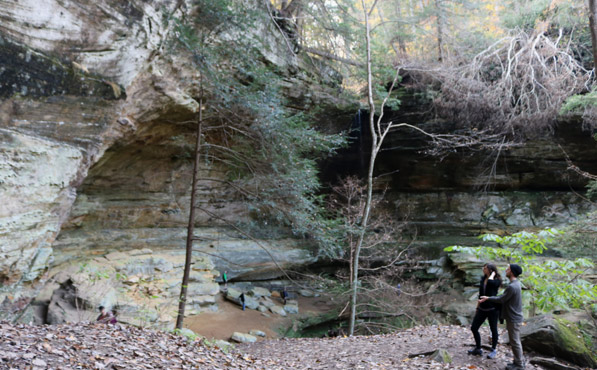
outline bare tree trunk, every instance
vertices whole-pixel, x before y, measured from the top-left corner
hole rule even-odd
[[[592,47],[594,66],[597,70],[597,15],[597,11],[596,0],[589,0],[589,18],[591,38],[592,43]]]
[[[417,130],[427,136],[434,137],[434,135],[407,123],[382,123],[384,108],[400,77],[400,68],[396,68],[395,76],[387,93],[380,105],[380,110],[376,121],[375,116],[376,111],[373,92],[371,48],[371,40],[370,35],[371,29],[369,21],[369,17],[377,2],[376,0],[368,12],[365,0],[361,0],[361,4],[364,13],[366,30],[367,76],[367,90],[369,110],[369,125],[372,138],[372,142],[366,186],[367,194],[365,204],[362,211],[362,215],[359,227],[359,233],[352,258],[351,263],[351,298],[350,303],[351,309],[349,321],[349,336],[354,335],[356,316],[357,298],[357,294],[359,290],[359,259],[361,250],[363,246],[372,206],[373,176],[376,158],[381,148],[386,137],[391,130],[402,127],[406,127]]]
[[[369,124],[372,137],[372,151],[370,157],[367,179],[367,197],[363,212],[358,239],[353,256],[352,267],[351,292],[351,309],[349,325],[349,336],[354,335],[354,331],[356,318],[356,313],[358,286],[359,257],[364,238],[370,212],[371,206],[373,182],[373,173],[376,157],[378,150],[378,138],[374,120],[375,112],[375,104],[373,99],[372,80],[372,68],[370,38],[370,33],[369,14],[364,0],[360,0],[362,5],[365,17],[366,32],[367,72],[368,97],[369,111]]]
[[[199,165],[201,145],[202,127],[202,99],[200,100],[199,115],[199,121],[197,127],[197,133],[195,153],[195,158],[193,170],[191,195],[190,204],[190,212],[188,224],[186,244],[186,249],[185,264],[179,300],[179,304],[176,325],[176,329],[182,329],[187,298],[187,293],[192,257],[192,250],[194,229],[195,211],[195,204],[197,189],[197,174]]]
[[[396,39],[398,43],[399,51],[399,52],[394,49],[396,53],[399,57],[404,58],[407,56],[406,48],[406,44],[402,35],[403,34],[399,34]],[[401,21],[403,20],[402,13],[399,1],[397,1],[395,11],[396,9],[396,18]],[[403,32],[405,27],[401,25],[397,26],[399,33]],[[380,15],[381,17],[381,13],[380,11]]]
[[[442,0],[435,0],[435,4],[437,13],[437,35],[438,57],[438,61],[443,61],[444,57],[444,51],[443,38],[445,31],[445,14],[443,8]]]
[[[415,15],[414,11],[416,6],[413,2],[413,0],[409,0],[409,4],[408,9],[409,14],[411,29],[412,36],[416,41],[417,35],[417,31],[415,21]]]

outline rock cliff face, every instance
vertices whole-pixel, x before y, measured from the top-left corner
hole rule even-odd
[[[36,315],[63,322],[70,313],[80,315],[76,306],[82,302],[86,308],[135,300],[138,289],[146,289],[145,298],[158,291],[174,303],[176,295],[175,277],[180,271],[189,207],[194,127],[187,122],[198,112],[199,73],[190,67],[189,56],[165,52],[173,29],[172,18],[193,11],[192,2],[159,0],[119,2],[110,0],[22,0],[0,3],[0,198],[0,315],[17,313],[32,302],[31,309],[21,316],[26,322]],[[457,153],[440,159],[422,155],[424,140],[416,135],[397,133],[379,160],[379,173],[393,173],[386,178],[396,217],[410,220],[419,245],[429,247],[435,257],[438,248],[470,238],[484,230],[558,225],[591,208],[567,190],[582,188],[582,180],[566,176],[566,163],[555,142],[542,141],[501,153],[493,176],[478,175],[486,167],[478,154]],[[195,242],[198,279],[191,284],[201,297],[195,308],[210,307],[218,288],[213,283],[221,271],[228,270],[230,279],[268,279],[280,274],[272,257],[282,266],[314,262],[314,255],[305,241],[284,237],[252,242],[216,217],[199,213]],[[284,92],[294,105],[303,107],[333,100],[335,92],[322,84],[313,84],[297,56],[291,52],[273,23],[254,30],[264,44],[263,59],[288,73]],[[248,222],[246,208],[221,181],[202,181],[198,200],[213,214],[238,223]],[[556,136],[574,161],[588,171],[595,171],[595,144],[572,128],[562,127]],[[341,160],[325,167],[324,174],[330,180],[340,173],[358,172],[365,148],[344,152]],[[405,97],[400,119],[415,123],[425,121],[424,108],[415,98]],[[132,295],[105,294],[102,279],[117,279]],[[223,179],[224,169],[217,166],[200,167],[201,178]],[[151,311],[152,320],[166,322],[162,308]],[[491,191],[479,194],[474,192],[489,182]],[[341,127],[344,116],[324,125]],[[131,312],[152,305],[140,302]],[[133,270],[143,264],[148,270]]]
[[[453,150],[440,156],[427,154],[433,146],[427,137],[408,129],[399,130],[388,136],[384,149],[380,152],[376,164],[377,187],[386,190],[385,198],[390,204],[390,211],[396,218],[408,221],[407,233],[428,257],[437,258],[444,247],[451,245],[478,245],[478,234],[490,232],[499,234],[527,229],[541,229],[547,227],[561,227],[597,207],[583,197],[587,180],[569,169],[566,156],[578,167],[590,173],[597,173],[597,144],[589,131],[585,131],[580,123],[560,122],[549,137],[530,139],[523,144],[506,146],[499,150],[467,149]],[[366,113],[360,112],[353,118],[352,129],[356,129],[353,145],[324,165],[324,181],[333,182],[340,176],[354,174],[364,175],[368,164],[368,145],[370,141]],[[400,92],[402,104],[398,112],[387,112],[388,119],[397,122],[406,122],[425,129],[429,132],[447,133],[454,132],[456,125],[451,121],[434,118],[432,106],[415,91],[403,86]]]
[[[24,288],[38,289],[34,282],[53,277],[55,273],[42,275],[50,267],[79,261],[118,250],[150,248],[179,256],[184,244],[189,203],[194,127],[186,122],[198,112],[198,72],[190,67],[188,56],[164,52],[173,31],[173,18],[195,10],[191,1],[135,1],[127,2],[75,0],[24,1],[2,2],[0,8],[0,191],[3,204],[0,210],[0,300],[6,313],[31,301],[32,293]],[[277,274],[268,252],[273,253],[282,265],[311,261],[313,257],[300,240],[284,239],[265,245],[250,242],[224,225],[201,215],[196,223],[211,226],[197,230],[198,248],[243,260],[246,267],[228,275],[262,278]],[[299,69],[299,62],[272,23],[254,30],[254,36],[264,42],[263,59],[282,70]],[[200,184],[200,197],[208,208],[234,222],[241,220],[247,213],[220,183],[212,181]],[[286,82],[289,96],[304,105],[329,95],[324,88],[307,89],[304,75],[295,73]],[[218,168],[204,167],[201,174],[217,179],[223,175]],[[216,260],[218,268],[227,268],[226,258]],[[41,300],[49,303],[51,293]]]

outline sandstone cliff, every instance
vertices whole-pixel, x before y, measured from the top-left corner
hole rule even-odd
[[[55,272],[43,275],[50,266],[87,266],[87,259],[97,256],[99,265],[111,264],[101,256],[114,251],[151,248],[179,258],[184,244],[189,202],[194,126],[188,122],[198,111],[198,72],[184,53],[171,53],[167,49],[175,18],[198,11],[191,1],[135,1],[127,2],[72,0],[43,2],[27,0],[0,4],[0,160],[0,191],[3,204],[0,211],[0,302],[4,301],[5,313],[16,311],[29,303],[39,282],[55,276]],[[197,230],[199,249],[220,253],[224,258],[216,261],[221,268],[226,268],[226,257],[233,255],[246,266],[231,275],[258,278],[279,275],[271,258],[260,245],[246,239],[203,213],[196,222],[210,227]],[[289,49],[278,29],[272,23],[259,25],[250,36],[261,42],[263,62],[275,65],[280,71],[294,71],[285,82],[288,96],[300,104],[308,105],[332,95],[323,87],[308,86],[306,74],[297,73],[301,61]],[[218,215],[224,215],[233,222],[244,219],[246,210],[224,185],[212,181],[199,184],[203,204]],[[282,265],[312,261],[313,255],[297,239],[274,240],[273,253]],[[57,276],[50,287],[45,289],[38,303],[48,304],[54,288],[76,283],[71,276]],[[200,169],[205,177],[218,178],[223,174],[216,165]],[[213,265],[209,265],[211,283],[218,274]],[[100,303],[101,297],[88,301],[90,306]]]
[[[163,0],[122,2],[78,0],[21,1],[0,3],[0,199],[0,303],[0,313],[30,322],[35,315],[53,322],[68,321],[68,314],[80,315],[75,306],[81,301],[88,309],[101,303],[142,311],[152,306],[143,320],[168,323],[179,287],[176,276],[180,273],[189,207],[194,127],[189,122],[199,110],[199,72],[192,66],[190,54],[168,52],[168,40],[174,35],[173,19],[197,11],[192,2]],[[569,175],[559,143],[582,168],[597,173],[594,160],[597,150],[591,139],[576,127],[562,124],[553,139],[538,140],[494,156],[479,152],[458,152],[439,158],[424,155],[425,141],[405,131],[392,136],[378,163],[378,171],[392,191],[387,195],[396,218],[410,220],[411,234],[420,246],[428,246],[432,257],[447,244],[463,243],[481,232],[561,225],[594,207],[568,190],[581,190],[585,181]],[[224,182],[204,181],[199,185],[201,203],[212,214],[198,213],[195,267],[193,273],[194,309],[213,309],[219,272],[230,269],[229,278],[253,280],[279,277],[278,265],[308,264],[316,259],[306,241],[261,229],[265,243],[252,242],[218,217],[241,223],[249,220],[243,202]],[[262,62],[276,66],[284,76],[284,92],[297,110],[336,101],[338,89],[322,83],[323,77],[293,52],[275,24],[266,22],[253,30],[255,40],[261,40]],[[339,160],[323,165],[325,180],[334,182],[339,174],[358,172],[366,157],[366,145],[345,150]],[[425,103],[406,95],[396,119],[418,124],[430,120]],[[336,118],[320,122],[326,130],[351,129],[346,109],[327,114]],[[200,168],[203,178],[222,179],[226,170],[220,164]],[[489,192],[476,193],[487,184]],[[451,124],[441,121],[442,131]],[[22,316],[21,308],[33,307]],[[106,286],[106,281],[123,289]]]

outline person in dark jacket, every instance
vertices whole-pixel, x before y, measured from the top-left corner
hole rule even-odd
[[[506,270],[506,276],[510,281],[510,283],[502,295],[495,297],[481,296],[479,303],[488,302],[498,303],[502,305],[501,316],[505,319],[509,337],[510,345],[512,349],[514,361],[508,364],[506,370],[520,370],[525,368],[523,353],[520,337],[520,332],[523,320],[521,285],[518,279],[523,270],[518,264],[510,264]]]
[[[492,360],[497,356],[498,333],[498,324],[500,305],[492,302],[484,302],[478,303],[471,327],[475,342],[475,348],[468,351],[469,354],[482,356],[483,352],[481,348],[481,337],[479,333],[480,326],[487,320],[489,324],[492,336],[492,351],[486,356]],[[486,263],[483,267],[483,274],[480,280],[479,291],[478,297],[487,296],[491,297],[497,295],[498,289],[502,283],[502,279],[496,266],[491,263]]]
[[[286,305],[289,295],[287,291],[285,286],[284,285],[282,292],[281,290],[280,295],[283,301],[283,304]]]
[[[246,305],[244,292],[242,292],[239,297],[239,300],[242,306],[242,309],[244,312]]]

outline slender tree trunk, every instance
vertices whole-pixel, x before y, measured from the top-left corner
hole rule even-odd
[[[358,288],[359,257],[365,234],[371,207],[372,200],[373,174],[376,156],[378,151],[378,137],[375,125],[375,104],[373,99],[372,80],[372,68],[370,38],[370,33],[369,14],[364,0],[360,0],[362,5],[365,17],[366,33],[367,71],[368,96],[369,112],[369,124],[372,137],[372,149],[367,177],[367,196],[360,227],[359,234],[353,257],[352,266],[351,297],[351,309],[349,325],[349,336],[354,335],[354,331],[356,318],[356,312]]]
[[[199,121],[197,127],[197,134],[195,152],[195,158],[193,170],[191,195],[190,204],[190,210],[187,233],[185,264],[179,300],[178,314],[176,324],[176,329],[182,329],[183,325],[187,296],[188,285],[192,258],[192,251],[194,230],[195,212],[195,204],[197,189],[198,170],[200,158],[202,127],[202,99],[200,100],[199,115]]]
[[[408,9],[409,15],[410,20],[409,21],[411,26],[411,30],[412,36],[416,41],[417,35],[416,22],[415,17],[415,13],[414,11],[416,6],[413,2],[413,0],[409,0],[409,5]]]
[[[443,39],[445,31],[445,14],[443,8],[442,0],[435,0],[435,4],[437,13],[437,37],[438,57],[438,61],[443,61],[444,57],[444,50]]]
[[[406,43],[402,34],[404,31],[405,26],[404,26],[400,24],[397,26],[399,33],[398,37],[397,35],[397,40],[399,48],[399,52],[394,49],[398,56],[404,58],[405,58],[407,54],[406,51]],[[403,21],[405,17],[402,16],[402,12],[399,0],[398,2],[397,0],[395,9],[396,11],[396,17],[399,21]],[[380,15],[381,17],[381,12]]]
[[[594,63],[594,67],[597,71],[597,13],[597,9],[596,0],[589,0],[589,17],[590,29],[592,44],[593,59]]]

